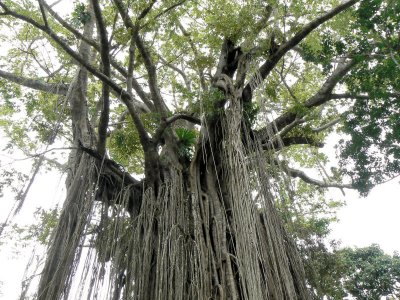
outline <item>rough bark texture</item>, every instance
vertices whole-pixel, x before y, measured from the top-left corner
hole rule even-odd
[[[97,233],[91,238],[97,245],[92,254],[98,257],[84,266],[94,268],[81,278],[83,287],[85,279],[90,279],[84,295],[89,299],[100,297],[103,275],[108,272],[110,285],[105,295],[107,299],[202,299],[308,299],[302,266],[295,246],[284,230],[275,209],[271,184],[270,163],[263,152],[261,142],[245,134],[241,101],[231,83],[227,81],[224,103],[228,108],[206,118],[202,124],[205,134],[201,139],[191,164],[184,165],[178,156],[166,146],[161,158],[162,172],[157,178],[163,178],[154,182],[144,182],[144,191],[140,196],[141,206],[132,210],[133,186],[107,180],[105,169],[94,171],[93,166],[99,165],[99,160],[85,153],[79,158],[75,156],[71,162],[80,161],[68,190],[68,196],[53,243],[46,266],[40,289],[39,299],[54,299],[68,296],[68,290],[71,285],[71,276],[77,265],[80,252],[79,243],[83,243],[82,232],[94,216],[91,212],[94,200],[99,200],[103,206]],[[110,207],[119,207],[118,212],[110,212]],[[258,199],[256,204],[253,194],[258,191]],[[105,263],[111,262],[111,267]]]
[[[78,149],[71,151],[68,164],[68,173],[66,181],[67,189],[67,194],[61,214],[59,223],[53,235],[52,242],[48,252],[47,258],[39,284],[38,299],[59,299],[62,295],[67,296],[73,273],[75,262],[79,257],[81,249],[79,246],[84,238],[84,229],[88,222],[88,217],[93,205],[94,195],[96,185],[93,179],[95,178],[95,159],[78,148],[80,143],[85,144],[88,148],[94,146],[95,138],[88,118],[87,105],[87,92],[88,72],[85,68],[81,67],[77,71],[74,80],[70,85],[67,93],[66,98],[71,108],[71,115],[74,146]],[[90,60],[90,49],[88,44],[82,42],[79,49],[79,52],[85,60]],[[90,37],[93,35],[93,22],[88,22],[84,29],[84,35]]]

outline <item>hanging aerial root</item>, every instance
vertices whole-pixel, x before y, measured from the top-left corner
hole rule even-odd
[[[75,270],[76,265],[80,258],[81,250],[80,244],[84,237],[83,233],[85,228],[89,221],[89,216],[94,199],[94,191],[95,187],[94,176],[94,161],[89,155],[83,154],[67,192],[67,197],[62,211],[60,215],[58,226],[52,236],[49,249],[47,255],[46,263],[43,270],[39,285],[37,298],[41,300],[58,299],[62,297],[67,298],[71,285],[71,280]]]

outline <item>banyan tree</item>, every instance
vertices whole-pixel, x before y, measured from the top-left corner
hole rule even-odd
[[[395,63],[399,53],[379,44],[384,31],[388,39],[397,39],[394,18],[395,1],[321,1],[151,0],[76,1],[72,6],[68,1],[0,1],[0,22],[2,37],[9,54],[3,57],[0,73],[4,106],[18,98],[28,119],[33,119],[26,138],[51,147],[62,143],[70,149],[67,165],[62,167],[66,175],[66,198],[51,237],[36,294],[38,299],[310,299],[301,259],[291,236],[286,232],[278,208],[289,204],[296,185],[291,178],[321,187],[350,188],[328,174],[325,178],[312,177],[290,165],[294,147],[299,155],[317,155],[325,136],[344,121],[350,133],[354,122],[362,124],[363,109],[378,107],[381,100],[393,103],[397,96],[394,81],[382,80],[380,87],[383,92],[374,92],[361,82],[370,75],[372,85],[378,66]],[[347,172],[354,186],[367,189],[360,164]],[[35,156],[37,169],[48,162],[44,152]],[[17,210],[23,205],[26,194],[20,194]],[[348,150],[353,144],[349,140],[343,147]]]

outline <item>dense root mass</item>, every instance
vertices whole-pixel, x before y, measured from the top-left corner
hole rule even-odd
[[[308,299],[302,266],[294,244],[286,234],[274,206],[274,179],[271,173],[271,166],[257,141],[248,137],[243,137],[240,102],[232,98],[229,102],[230,107],[224,111],[213,126],[220,129],[218,134],[210,131],[207,138],[199,146],[187,173],[172,166],[163,175],[164,181],[158,185],[157,196],[151,187],[143,192],[140,210],[129,209],[134,186],[115,182],[115,186],[107,185],[90,171],[90,164],[79,166],[75,179],[80,188],[75,190],[75,180],[71,185],[68,198],[48,258],[50,265],[44,272],[41,289],[45,294],[39,299],[55,299],[63,296],[67,298],[72,283],[70,277],[76,273],[80,279],[79,288],[72,288],[70,298],[105,299],[294,299]],[[91,245],[84,256],[80,256],[83,244]],[[59,279],[49,279],[50,274],[61,274]],[[96,184],[102,183],[103,187],[97,186],[98,192],[93,192]],[[85,229],[86,239],[80,238]],[[62,272],[51,269],[57,266]],[[115,189],[112,193],[103,189]],[[60,264],[50,263],[56,261]]]

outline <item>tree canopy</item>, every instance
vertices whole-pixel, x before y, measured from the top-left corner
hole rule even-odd
[[[30,175],[3,168],[0,190],[11,188],[17,193],[16,213],[20,210],[37,173],[45,167],[58,169],[67,173],[67,197],[53,233],[39,289],[39,300],[67,296],[84,241],[89,241],[103,270],[112,261],[110,298],[170,299],[213,297],[236,299],[305,299],[309,297],[303,270],[297,251],[282,224],[290,231],[297,222],[323,231],[331,217],[320,215],[339,204],[324,200],[323,190],[327,188],[355,189],[366,196],[373,186],[400,175],[400,2],[392,0],[245,1],[233,0],[204,1],[152,0],[74,1],[4,1],[0,3],[0,38],[4,47],[0,56],[0,125],[8,140],[5,151],[21,151],[34,162]],[[321,150],[331,133],[342,137],[336,149],[340,164],[327,170],[328,158]],[[343,250],[344,260],[354,258],[352,250]],[[98,285],[101,271],[96,271],[94,283]],[[311,201],[321,200],[320,207]],[[92,285],[87,295],[95,292]],[[60,158],[68,154],[68,162]]]

